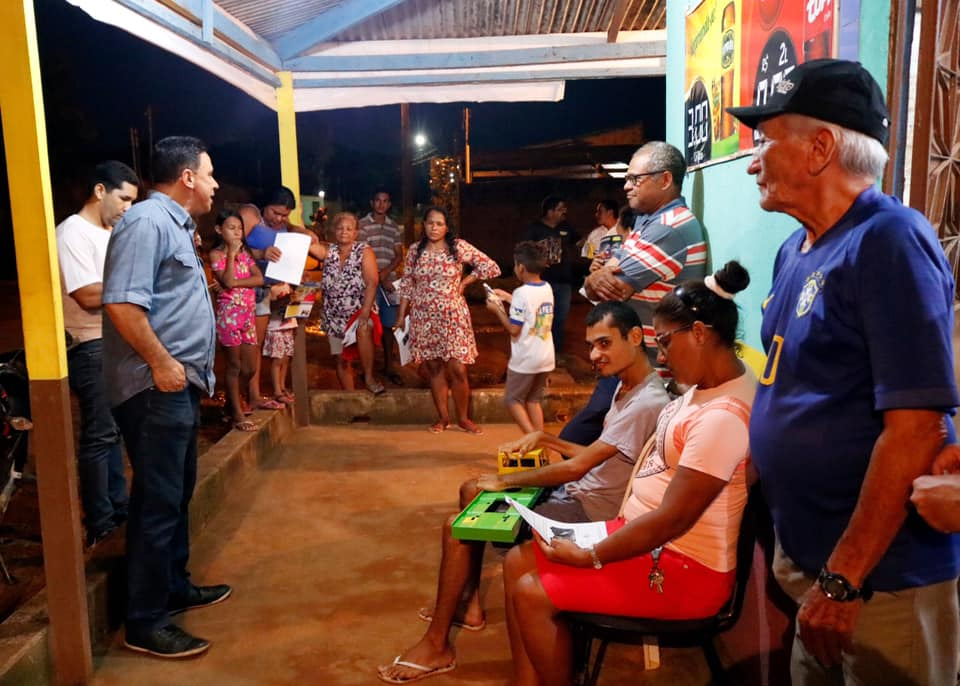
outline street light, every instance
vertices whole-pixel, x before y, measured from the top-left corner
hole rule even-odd
[[[422,133],[417,133],[414,137],[414,141],[415,145],[419,148],[423,148],[426,144],[427,140],[426,136]]]

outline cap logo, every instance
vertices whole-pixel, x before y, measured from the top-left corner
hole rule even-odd
[[[776,85],[774,90],[779,94],[785,95],[791,91],[794,87],[794,82],[786,79],[781,81]]]

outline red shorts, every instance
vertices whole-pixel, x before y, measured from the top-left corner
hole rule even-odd
[[[661,619],[693,619],[714,615],[728,600],[735,584],[735,571],[717,572],[676,551],[664,548],[658,562],[664,578],[662,594],[650,588],[648,577],[652,566],[652,556],[648,554],[603,565],[602,569],[583,568],[550,562],[534,542],[538,574],[545,590],[557,610]],[[608,533],[613,533],[627,523],[622,518],[606,522]]]

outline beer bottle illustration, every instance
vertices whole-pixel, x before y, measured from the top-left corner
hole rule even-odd
[[[734,96],[734,87],[736,44],[736,32],[735,28],[736,16],[735,4],[734,0],[730,0],[724,8],[721,23],[721,93],[720,112],[720,139],[725,139],[735,133],[735,118],[726,112],[726,108],[735,105]]]

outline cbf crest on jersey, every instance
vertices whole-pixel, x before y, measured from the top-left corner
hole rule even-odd
[[[796,310],[797,317],[804,317],[812,308],[814,303],[824,284],[824,277],[821,272],[817,271],[808,276],[799,295]]]

